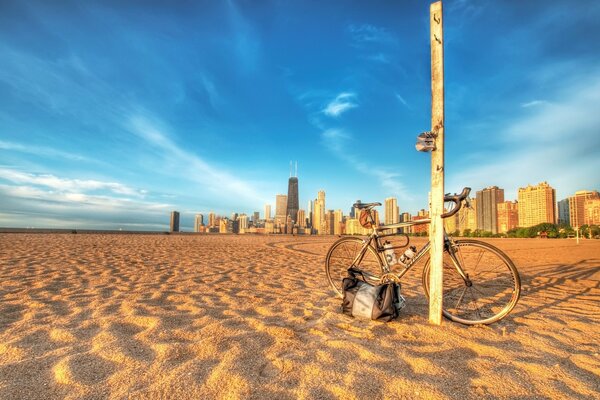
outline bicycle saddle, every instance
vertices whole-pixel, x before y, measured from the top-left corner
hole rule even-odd
[[[381,206],[381,203],[377,202],[373,202],[375,203],[354,203],[353,206],[355,208],[361,209],[372,208],[377,206]]]

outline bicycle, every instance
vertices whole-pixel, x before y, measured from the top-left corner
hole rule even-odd
[[[508,315],[518,302],[521,289],[520,276],[512,260],[503,252],[491,244],[471,239],[453,239],[444,231],[443,282],[443,314],[447,319],[467,325],[490,324],[499,320]],[[342,296],[341,284],[349,267],[359,267],[368,283],[377,284],[390,279],[398,281],[420,260],[429,253],[430,241],[411,258],[393,265],[401,267],[400,271],[392,272],[390,264],[385,256],[385,237],[402,235],[406,237],[406,243],[401,246],[393,246],[394,249],[407,247],[410,242],[409,236],[403,233],[393,233],[399,229],[430,223],[430,218],[377,226],[373,217],[372,209],[382,203],[357,203],[353,206],[360,210],[360,222],[363,227],[373,229],[366,239],[355,237],[344,237],[335,242],[328,251],[325,262],[326,273],[331,286],[339,296]],[[444,202],[454,203],[454,207],[441,216],[445,218],[455,215],[460,209],[463,203],[470,208],[468,196],[471,189],[465,187],[460,194],[448,195],[444,196]],[[429,299],[429,282],[430,260],[428,258],[423,270],[422,282],[425,294]],[[383,233],[390,230],[394,231],[390,233]]]

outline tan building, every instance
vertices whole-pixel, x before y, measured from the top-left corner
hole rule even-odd
[[[550,186],[547,182],[542,182],[535,186],[528,185],[527,187],[518,189],[518,197],[519,209],[518,211],[519,227],[529,227],[544,223],[556,223],[556,198],[555,189]]]
[[[399,208],[397,204],[397,199],[394,197],[386,198],[384,203],[385,211],[384,217],[385,225],[394,224],[399,223]]]
[[[472,232],[477,229],[477,203],[476,199],[471,199],[471,208],[462,207],[457,214],[458,216],[458,228],[461,232],[464,236],[464,231],[468,229]]]
[[[476,214],[477,216],[477,230],[492,232],[493,234],[497,233],[498,222],[497,221],[497,204],[504,202],[504,190],[496,186],[492,186],[476,192],[476,199],[478,206]]]
[[[266,204],[265,207],[265,212],[264,217],[265,221],[270,221],[271,219],[271,206],[270,204]]]
[[[322,189],[318,194],[317,198],[314,203],[313,228],[316,230],[317,234],[327,234],[326,223],[325,196],[325,193]]]
[[[338,209],[334,213],[334,222],[333,233],[336,235],[341,235],[342,233],[343,219],[343,215],[342,211]]]
[[[350,235],[368,235],[370,232],[370,230],[362,227],[360,224],[359,219],[355,218],[350,218],[346,220],[345,227],[345,234]]]
[[[287,211],[287,195],[283,194],[277,194],[276,197],[276,203],[275,220],[276,224],[281,225],[285,225],[287,217],[286,213]]]
[[[587,199],[585,202],[585,214],[584,223],[588,225],[600,225],[600,198],[596,198],[592,199]]]
[[[518,215],[518,202],[505,201],[497,204],[497,229],[498,233],[505,233],[517,227],[519,222]]]
[[[239,233],[246,233],[249,224],[248,223],[249,219],[247,215],[243,213],[238,217],[239,225]]]
[[[580,227],[586,223],[586,202],[589,200],[600,199],[600,194],[596,191],[589,191],[584,190],[580,191],[577,191],[573,197],[569,197],[569,204],[570,226],[575,228],[576,227]]]
[[[459,230],[458,214],[443,219],[444,227],[447,233],[450,234],[454,233],[458,228]]]
[[[305,210],[301,209],[299,209],[298,212],[298,223],[299,227],[304,228],[306,228],[307,224],[306,223],[306,214]]]
[[[211,212],[209,214],[209,220],[208,225],[209,227],[213,227],[217,226],[216,221],[216,217],[215,213]]]

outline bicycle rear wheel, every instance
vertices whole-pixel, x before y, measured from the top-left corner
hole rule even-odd
[[[359,254],[364,244],[362,239],[354,237],[345,237],[335,242],[328,251],[325,262],[325,268],[329,284],[339,297],[343,297],[342,290],[342,279],[347,276],[347,269],[352,266],[355,259]],[[377,284],[382,273],[382,263],[376,250],[369,244],[362,258],[356,261],[354,265],[364,272],[366,272],[365,276],[370,283]]]
[[[443,259],[443,315],[450,320],[468,325],[493,323],[503,318],[513,309],[519,299],[521,286],[518,272],[512,261],[500,250],[490,244],[473,240],[455,240],[452,247],[455,257],[467,277],[467,281],[461,277],[456,268],[448,249],[445,249]],[[429,282],[430,260],[427,260],[423,273],[423,285],[426,294],[429,298]]]

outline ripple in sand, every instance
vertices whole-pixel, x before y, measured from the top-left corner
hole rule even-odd
[[[93,354],[78,354],[73,356],[69,356],[62,359],[54,366],[53,370],[55,379],[58,383],[65,384],[72,384],[95,385],[109,378],[116,370],[115,363],[111,362]]]

